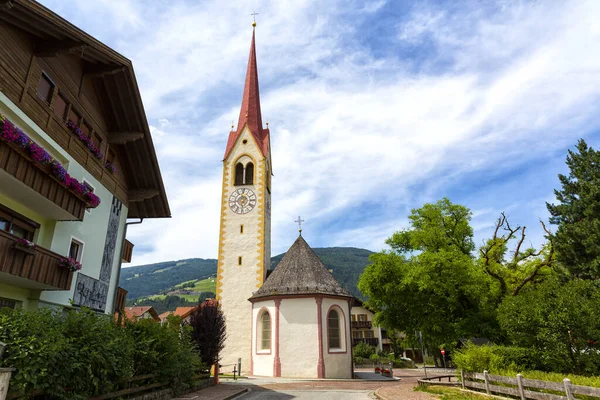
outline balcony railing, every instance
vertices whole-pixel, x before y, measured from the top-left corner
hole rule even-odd
[[[0,281],[8,283],[15,286],[24,288],[46,290],[70,290],[73,273],[66,269],[59,267],[58,263],[63,257],[44,248],[37,246],[33,249],[22,249],[15,247],[18,238],[4,231],[0,231]]]
[[[0,169],[5,171],[14,178],[41,196],[33,196],[30,191],[6,175],[0,174],[0,185],[7,193],[11,193],[22,204],[37,211],[41,214],[59,220],[82,220],[85,212],[86,206],[86,201],[69,190],[50,175],[50,166],[42,166],[34,161],[24,152],[10,144],[0,140]]]
[[[379,340],[378,338],[352,338],[353,346],[356,346],[357,344],[362,342],[372,346],[378,346]]]
[[[370,321],[352,321],[352,328],[364,328],[371,329],[372,327],[372,322]]]

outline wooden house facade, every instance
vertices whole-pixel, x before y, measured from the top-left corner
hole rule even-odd
[[[61,306],[85,306],[101,312],[112,313],[115,305],[121,263],[131,261],[133,244],[125,239],[127,218],[170,218],[170,211],[159,167],[131,61],[32,0],[0,0],[0,306],[34,308],[42,304]]]

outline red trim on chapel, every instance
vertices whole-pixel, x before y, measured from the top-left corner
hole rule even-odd
[[[317,366],[317,377],[321,379],[325,378],[325,366],[323,356],[323,341],[322,318],[322,300],[323,300],[322,296],[315,297],[317,307],[318,329],[318,338],[319,356]]]
[[[281,301],[281,299],[275,299],[275,327],[274,325],[275,333],[274,354],[274,358],[273,377],[281,377],[281,361],[279,355],[279,318],[280,312],[279,312]]]

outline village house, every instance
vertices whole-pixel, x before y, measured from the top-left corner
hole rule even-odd
[[[151,319],[155,321],[160,322],[159,316],[152,306],[134,306],[130,307],[125,307],[124,312],[126,319],[132,321],[137,321],[143,319]]]
[[[360,300],[355,298],[351,311],[351,319],[352,341],[353,346],[357,345],[358,343],[363,342],[371,346],[375,347],[378,352],[384,350],[384,336],[381,327],[374,325],[373,321],[374,313],[367,309]],[[389,352],[389,340],[386,336],[385,340],[386,348],[385,350]]]
[[[170,211],[149,128],[131,61],[33,0],[0,1],[0,302],[0,307],[33,309],[40,306],[85,307],[105,313],[123,309],[126,292],[117,289],[121,263],[131,261],[133,244],[126,240],[128,219],[136,219],[129,223],[140,223],[146,218],[170,218]]]
[[[182,323],[189,323],[191,316],[192,312],[200,306],[190,306],[188,307],[177,307],[175,311],[168,311],[160,314],[159,317],[161,323],[165,323],[168,317],[172,315],[180,318]]]

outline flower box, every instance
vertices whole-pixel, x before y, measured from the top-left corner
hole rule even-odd
[[[22,238],[17,240],[13,246],[15,250],[23,252],[30,255],[34,255],[35,253],[35,245],[34,243]]]
[[[376,367],[374,370],[374,371],[376,374],[380,374],[381,373],[381,369],[380,367]]]
[[[46,150],[30,139],[23,131],[16,127],[7,119],[0,114],[0,140],[4,141],[7,145],[38,168],[73,194],[85,202],[87,208],[96,208],[100,203],[100,198],[89,190],[87,186],[70,176],[62,165],[56,159],[52,158]]]
[[[73,258],[63,258],[58,262],[59,267],[64,268],[70,271],[71,272],[75,272],[81,270],[82,266],[78,261]]]
[[[389,377],[393,376],[391,374],[391,371],[386,369],[382,369],[381,371],[381,375],[384,376]]]

